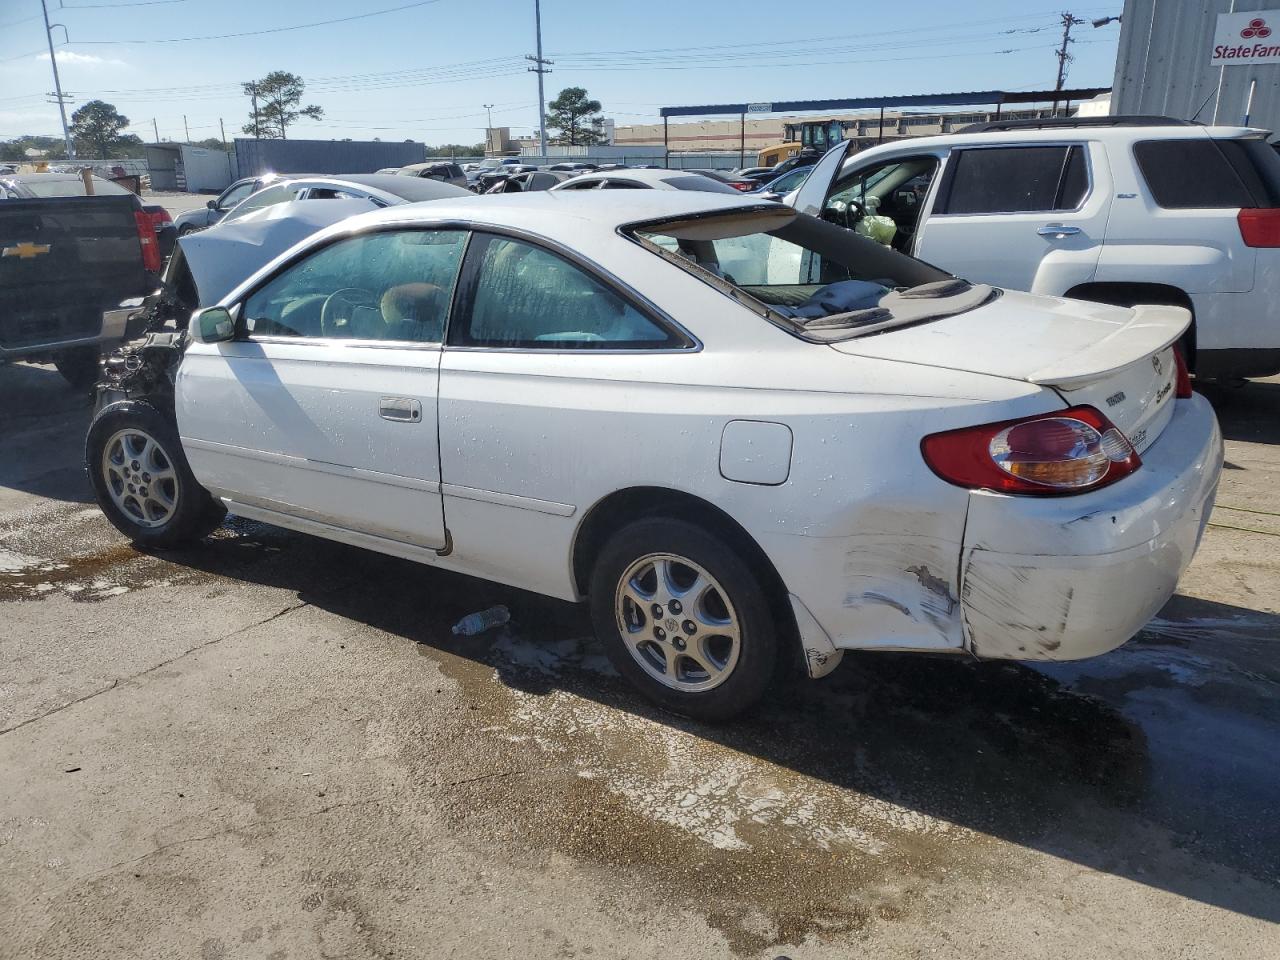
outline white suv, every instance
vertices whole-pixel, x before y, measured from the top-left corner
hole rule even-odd
[[[891,241],[893,246],[963,277],[1009,288],[1127,306],[1142,303],[1177,304],[1191,310],[1193,323],[1182,343],[1190,365],[1200,378],[1262,377],[1280,373],[1280,320],[1276,316],[1280,279],[1280,160],[1261,129],[1206,126],[1151,116],[980,123],[955,134],[914,139],[851,154],[852,143],[842,143],[826,154],[789,202],[801,210]]]

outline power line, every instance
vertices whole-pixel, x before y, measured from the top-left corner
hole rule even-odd
[[[149,44],[160,44],[232,39],[273,34],[349,22],[439,3],[442,0],[419,0],[398,6],[344,17],[258,30],[218,35],[166,38],[149,38],[77,41],[76,45]]]

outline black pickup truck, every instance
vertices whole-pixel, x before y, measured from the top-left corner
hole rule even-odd
[[[104,195],[31,198],[11,180],[0,175],[0,365],[15,359],[52,361],[65,378],[75,386],[85,386],[97,380],[99,354],[122,343],[132,332],[125,328],[139,301],[156,288],[160,259],[153,221],[136,195],[125,192]]]

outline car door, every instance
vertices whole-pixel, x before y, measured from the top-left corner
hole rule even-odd
[[[678,404],[679,391],[645,389],[660,381],[697,382],[697,343],[655,308],[584,261],[527,239],[477,232],[469,248],[442,362],[440,402],[440,449],[445,511],[456,552],[470,571],[510,582],[518,568],[520,584],[562,596],[567,574],[565,559],[583,508],[624,481],[642,483],[681,466],[665,458],[661,436]],[[636,411],[648,403],[657,407],[647,422],[654,436],[633,445],[620,439],[620,424],[634,424]]]
[[[1093,279],[1103,245],[1112,191],[1110,173],[1099,143],[1029,143],[956,147],[949,153],[930,212],[920,231],[914,251],[917,256],[962,277],[1013,289],[1056,295]]]
[[[197,479],[236,511],[293,526],[319,524],[319,532],[350,531],[411,548],[442,548],[446,542],[441,500],[437,422],[437,392],[441,339],[467,236],[466,231],[397,229],[340,238],[287,265],[236,302],[237,336],[227,343],[190,345],[178,372],[176,390],[177,418],[183,445]]]

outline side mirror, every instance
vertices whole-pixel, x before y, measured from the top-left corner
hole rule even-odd
[[[199,311],[192,316],[189,326],[189,332],[194,342],[207,343],[217,343],[231,340],[235,332],[235,324],[227,308],[220,306],[212,306]]]
[[[213,210],[218,210],[218,204],[216,199],[213,200],[209,200],[206,205],[208,209]]]

